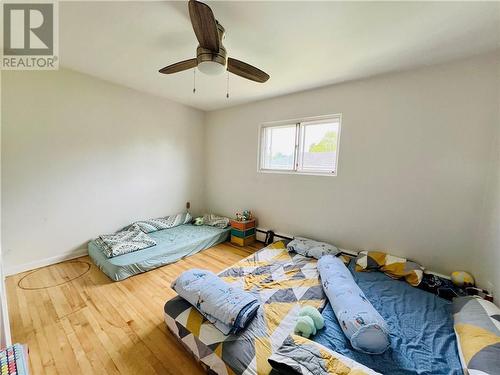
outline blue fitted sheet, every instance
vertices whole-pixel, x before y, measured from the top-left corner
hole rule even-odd
[[[371,355],[362,353],[353,349],[340,327],[329,302],[323,311],[326,327],[313,337],[315,341],[359,362],[383,374],[400,375],[418,374],[447,375],[463,374],[459,358],[456,339],[453,328],[453,319],[451,309],[451,302],[436,296],[428,292],[413,287],[404,281],[394,280],[380,272],[354,272],[354,261],[351,261],[349,268],[355,280],[369,300],[386,321],[389,327],[391,346],[386,352],[380,355]]]
[[[196,253],[200,251],[216,245],[227,240],[230,232],[230,228],[222,229],[209,226],[195,226],[190,224],[186,224],[175,227],[154,232],[148,234],[157,242],[157,245],[141,250],[108,259],[103,253],[102,249],[93,241],[89,241],[88,248],[89,255],[96,265],[108,276],[113,280],[118,281],[140,273],[145,272],[176,261],[182,258]]]

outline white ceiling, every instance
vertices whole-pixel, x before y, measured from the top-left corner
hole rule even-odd
[[[213,77],[197,73],[197,94],[192,94],[193,70],[171,75],[161,75],[157,69],[178,61],[195,57],[197,42],[189,21],[187,2],[60,2],[60,63],[66,67],[205,110],[211,110],[251,101],[387,72],[447,61],[500,48],[500,3],[490,2],[250,2],[226,1],[222,2],[209,2],[217,19],[226,29],[225,45],[230,56],[245,61],[266,71],[271,77],[267,83],[261,84],[230,75],[230,99],[225,99],[226,75]]]

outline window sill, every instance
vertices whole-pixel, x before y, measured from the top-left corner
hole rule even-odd
[[[331,177],[335,177],[337,176],[337,172],[321,172],[315,171],[317,172],[311,171],[312,172],[302,171],[298,171],[278,170],[262,169],[258,169],[257,173],[270,174],[277,174],[298,175],[314,176]]]

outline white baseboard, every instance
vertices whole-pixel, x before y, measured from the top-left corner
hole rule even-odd
[[[61,254],[48,258],[42,259],[35,261],[18,265],[8,266],[7,264],[4,270],[5,276],[8,276],[27,271],[33,270],[42,267],[58,263],[63,261],[72,259],[84,256],[88,254],[87,248],[82,248],[74,251],[69,252]]]

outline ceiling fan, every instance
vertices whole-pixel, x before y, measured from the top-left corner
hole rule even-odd
[[[225,29],[215,18],[211,9],[207,4],[194,0],[189,0],[188,6],[191,22],[197,39],[199,43],[196,53],[196,58],[182,61],[165,67],[159,70],[160,73],[167,74],[171,74],[197,67],[202,72],[210,75],[214,75],[222,73],[226,70],[236,75],[253,81],[262,83],[267,81],[270,77],[267,73],[251,65],[236,59],[227,56],[227,52],[222,43],[224,37]]]

